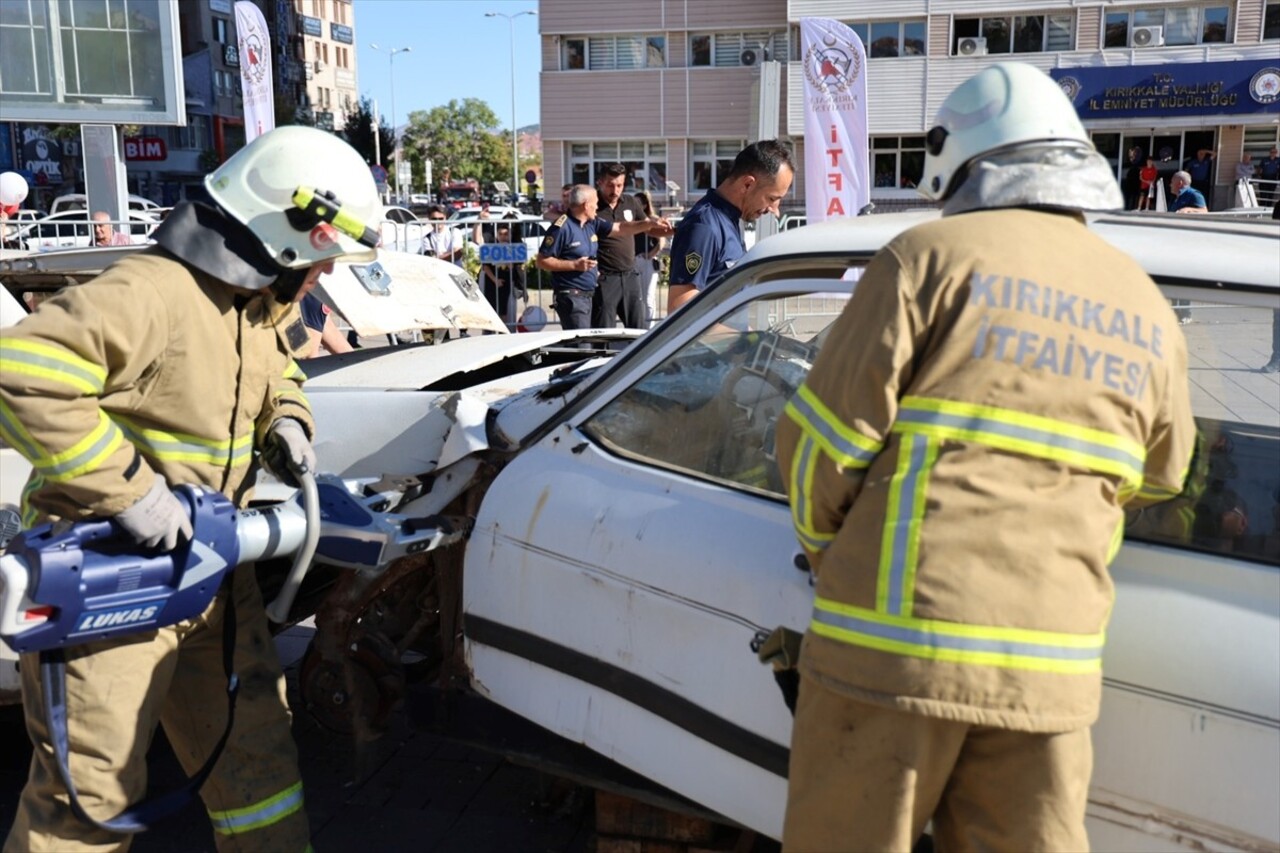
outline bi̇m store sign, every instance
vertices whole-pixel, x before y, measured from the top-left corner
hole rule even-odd
[[[1109,67],[1084,67],[1051,69],[1050,73],[1070,98],[1082,120],[1120,118],[1162,117],[1280,113],[1280,61],[1264,60],[1237,61]]]

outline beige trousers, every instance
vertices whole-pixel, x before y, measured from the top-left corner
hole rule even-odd
[[[799,853],[834,853],[838,851],[909,851],[932,817],[934,848],[939,851],[1087,851],[1084,817],[1093,757],[1089,729],[1060,734],[1033,734],[940,720],[859,702],[802,677],[793,733],[783,850]]]
[[[146,793],[146,753],[159,720],[185,772],[193,775],[210,755],[226,724],[226,679],[222,662],[222,622],[227,592],[225,587],[201,617],[160,630],[76,647],[67,654],[67,708],[72,778],[86,812],[100,820],[111,818]],[[238,568],[230,585],[236,597],[237,639],[235,665],[241,685],[235,712],[235,726],[222,755],[201,791],[219,851],[304,851],[310,840],[285,693],[285,685],[251,565]],[[26,723],[35,751],[13,826],[3,848],[6,853],[25,851],[114,851],[127,849],[131,838],[104,832],[79,821],[71,811],[48,738],[40,690],[37,654],[21,657]]]

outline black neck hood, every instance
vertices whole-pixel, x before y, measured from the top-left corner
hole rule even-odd
[[[277,265],[263,252],[259,243],[245,226],[227,216],[218,208],[199,202],[184,202],[174,208],[152,235],[156,243],[179,259],[229,285],[254,290],[265,289],[275,284],[290,271]]]

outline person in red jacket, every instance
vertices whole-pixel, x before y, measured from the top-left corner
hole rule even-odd
[[[1148,158],[1139,174],[1140,180],[1140,196],[1138,210],[1154,209],[1155,205],[1156,182],[1158,178],[1158,171],[1152,158]]]

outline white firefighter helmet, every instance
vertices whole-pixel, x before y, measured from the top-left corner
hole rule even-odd
[[[379,237],[377,222],[381,208],[372,174],[356,150],[335,135],[305,126],[283,126],[259,136],[205,178],[205,186],[212,199],[228,215],[248,228],[279,267],[298,270],[332,259],[374,261]]]
[[[948,198],[958,186],[956,179],[970,162],[983,155],[1032,143],[1067,141],[1080,143],[1091,148],[1091,143],[1067,95],[1046,73],[1030,65],[1010,62],[990,65],[960,85],[947,97],[938,111],[933,128],[926,134],[926,157],[918,192],[931,199],[939,200]]]

